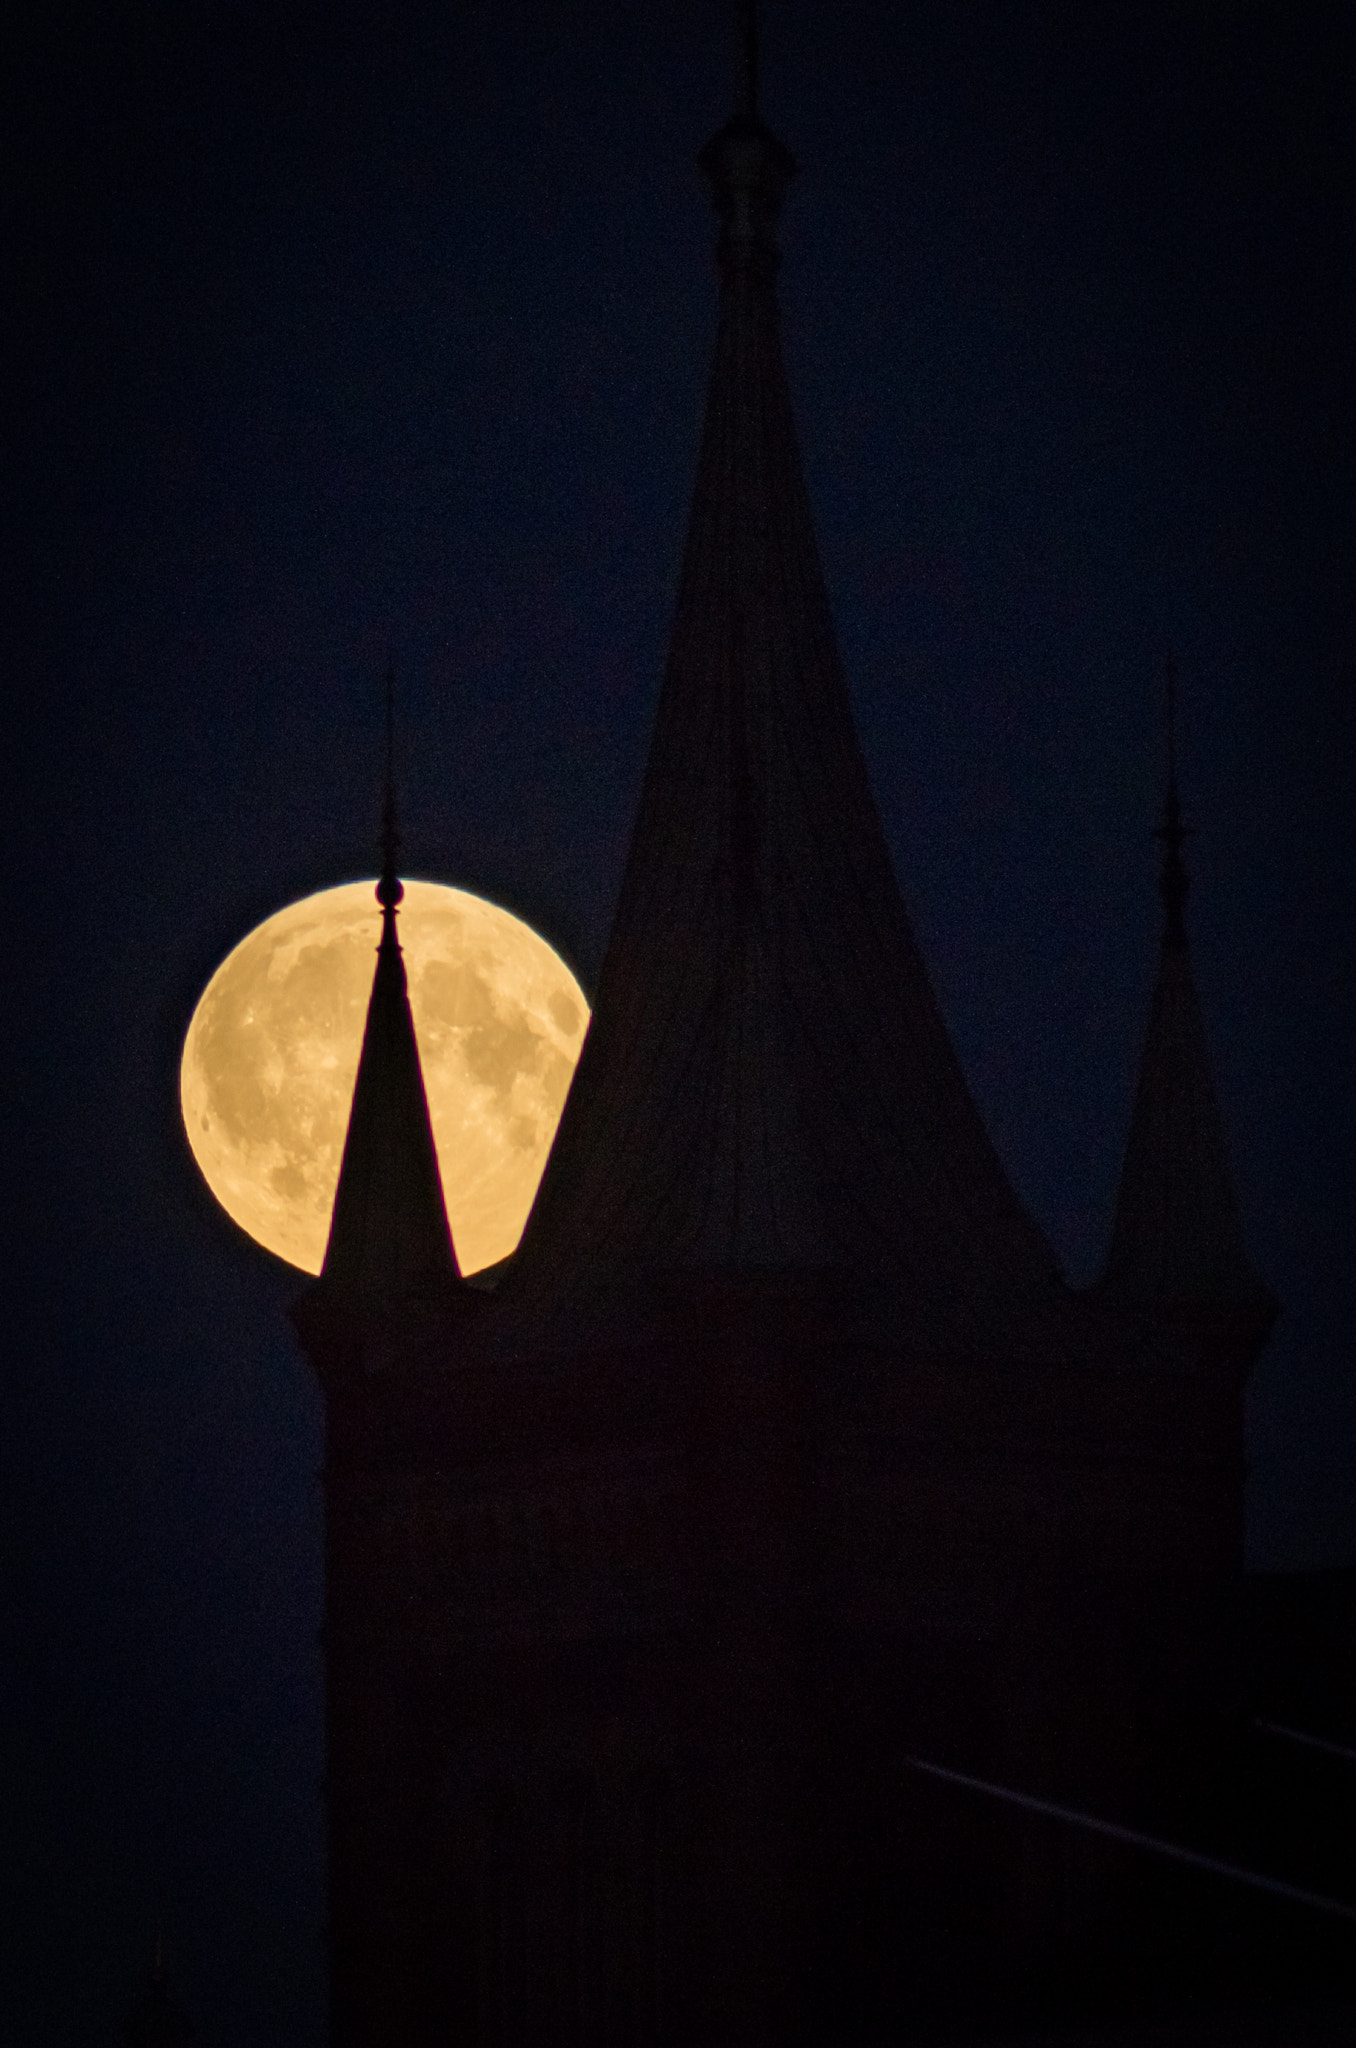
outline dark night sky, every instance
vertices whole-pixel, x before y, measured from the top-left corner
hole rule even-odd
[[[163,1897],[171,1959],[208,2048],[314,2048],[320,2033],[319,1405],[282,1318],[297,1280],[234,1232],[197,1181],[176,1118],[176,1057],[193,1002],[218,958],[264,914],[310,889],[372,870],[384,650],[398,652],[409,867],[495,895],[539,925],[590,983],[605,939],[661,665],[714,322],[713,226],[692,158],[729,108],[730,42],[723,4],[389,5],[207,0],[84,11],[48,0],[5,52],[5,671],[7,1367],[0,1396],[4,1601],[0,2036],[53,2046],[113,2039]],[[1180,655],[1195,954],[1255,1260],[1285,1305],[1251,1402],[1251,1553],[1272,1568],[1356,1562],[1352,1088],[1354,707],[1352,78],[1344,7],[767,0],[765,108],[804,166],[788,205],[783,301],[806,463],[862,739],[905,892],[976,1094],[1012,1175],[1079,1279],[1102,1244],[1154,959],[1163,643]]]

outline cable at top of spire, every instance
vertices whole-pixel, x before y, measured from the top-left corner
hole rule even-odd
[[[1182,857],[1183,843],[1190,834],[1182,819],[1177,780],[1177,721],[1176,698],[1177,673],[1175,660],[1170,650],[1165,658],[1168,779],[1162,822],[1154,834],[1162,843],[1164,851],[1159,887],[1165,910],[1164,944],[1179,946],[1186,944],[1184,908],[1189,888],[1189,878]]]
[[[397,872],[397,857],[400,841],[397,825],[394,766],[394,657],[388,659],[385,689],[386,738],[384,790],[380,842],[382,865],[376,896],[383,909],[383,944],[388,935],[394,940],[395,910],[403,898],[404,890]]]
[[[756,0],[741,0],[740,12],[742,25],[742,74],[739,111],[751,120],[758,120],[758,28]]]

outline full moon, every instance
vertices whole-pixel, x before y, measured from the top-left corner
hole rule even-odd
[[[251,1237],[296,1267],[317,1275],[324,1259],[380,935],[374,882],[357,882],[319,892],[275,913],[239,942],[212,976],[196,1008],[185,1042],[180,1079],[181,1112],[192,1151],[216,1199]],[[552,1142],[590,1017],[585,996],[565,963],[530,926],[495,904],[452,887],[407,880],[398,927],[448,1217],[461,1270],[470,1274],[509,1255],[521,1236]]]

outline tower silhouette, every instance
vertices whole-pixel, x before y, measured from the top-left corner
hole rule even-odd
[[[1097,1287],[1101,1297],[1122,1311],[1151,1319],[1181,1339],[1205,1369],[1238,1386],[1250,1372],[1275,1320],[1276,1304],[1254,1272],[1247,1257],[1187,938],[1185,908],[1190,883],[1182,854],[1189,831],[1181,817],[1176,758],[1176,671],[1171,658],[1167,663],[1168,773],[1162,820],[1157,832],[1163,851],[1159,888],[1164,910],[1159,963],[1105,1268]]]
[[[1031,1819],[977,1811],[903,1768],[912,1754],[1133,1814],[1144,1782],[1133,1707],[1145,1643],[1186,1584],[1198,1610],[1238,1574],[1242,1346],[1219,1363],[1244,1280],[1182,938],[1172,917],[1106,1279],[1078,1293],[1010,1186],[964,1081],[906,917],[852,725],[798,453],[778,330],[776,225],[795,162],[760,118],[752,35],[741,107],[700,154],[720,223],[718,330],[672,638],[623,886],[584,1051],[523,1244],[493,1290],[460,1279],[443,1209],[398,944],[393,814],[384,850],[380,949],[325,1271],[295,1317],[325,1394],[327,1781],[333,2039],[337,2048],[697,2043],[755,2048],[823,2038],[822,2023],[890,2027],[958,1987],[998,1986],[1074,1939],[1108,1895],[1108,1864],[1073,1862]],[[1157,1655],[1154,1683],[1171,1708],[1178,1672]]]

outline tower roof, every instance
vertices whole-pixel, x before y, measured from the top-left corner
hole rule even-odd
[[[1119,1306],[1152,1313],[1184,1308],[1257,1306],[1270,1300],[1247,1258],[1201,1010],[1193,974],[1183,911],[1190,881],[1181,855],[1187,830],[1182,821],[1175,764],[1175,680],[1169,664],[1169,771],[1162,823],[1156,832],[1164,848],[1159,888],[1165,910],[1159,964],[1137,1084],[1108,1257],[1097,1291]]]
[[[859,1277],[896,1336],[980,1354],[1106,1355],[1103,1323],[1063,1285],[1051,1250],[1011,1189],[968,1090],[908,924],[852,723],[803,477],[778,330],[776,221],[795,162],[758,116],[751,85],[742,108],[700,154],[721,223],[719,317],[700,454],[668,658],[623,886],[581,1061],[506,1297],[539,1329],[557,1313],[575,1330],[608,1298],[635,1329],[639,1294],[664,1269],[832,1268]]]
[[[459,1273],[447,1218],[397,928],[397,912],[404,890],[395,870],[398,847],[388,737],[388,768],[382,841],[383,867],[375,895],[381,907],[381,935],[319,1292],[376,1304],[405,1299],[458,1280]]]

